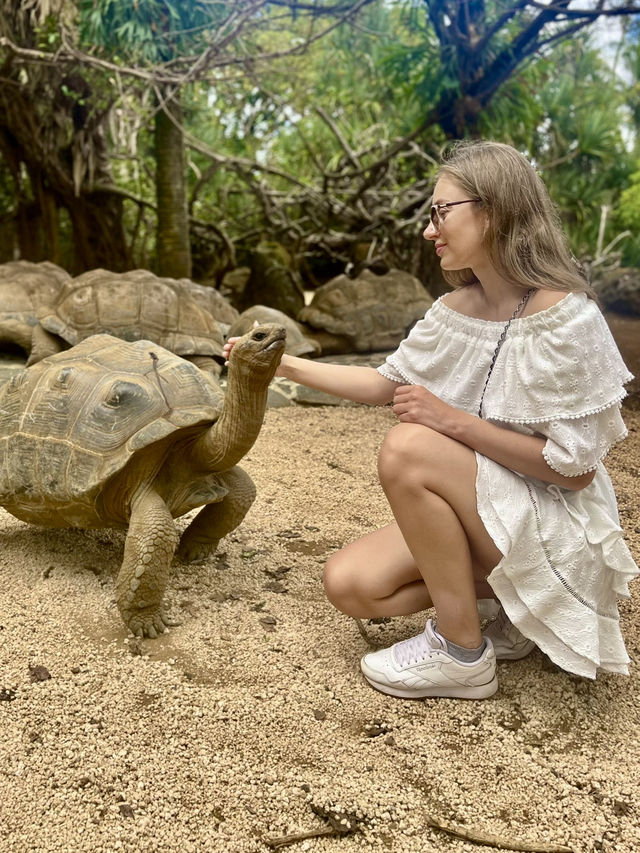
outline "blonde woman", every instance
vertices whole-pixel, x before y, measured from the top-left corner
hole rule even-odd
[[[440,167],[425,238],[433,242],[445,275],[455,289],[438,300],[380,368],[335,365],[284,356],[278,374],[350,400],[377,405],[392,404],[399,423],[387,434],[379,454],[378,474],[396,521],[346,546],[330,558],[325,569],[325,590],[340,611],[358,618],[407,615],[433,607],[436,615],[419,635],[363,657],[360,668],[368,682],[383,693],[406,698],[449,697],[483,699],[497,691],[496,660],[522,658],[537,646],[564,670],[594,678],[598,669],[626,674],[628,661],[619,625],[616,597],[628,595],[627,582],[639,572],[622,538],[614,492],[601,459],[627,433],[619,410],[630,376],[586,282],[572,260],[545,187],[529,162],[512,147],[492,142],[457,144]],[[502,605],[497,619],[482,636],[476,599],[494,596]]]

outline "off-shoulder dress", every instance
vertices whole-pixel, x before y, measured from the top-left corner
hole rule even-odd
[[[628,434],[620,413],[625,384],[633,378],[625,366],[600,309],[584,294],[570,293],[554,306],[511,323],[487,386],[483,402],[483,417],[505,428],[546,438],[543,454],[550,468],[568,477],[597,471],[590,486],[574,492],[513,471],[477,453],[476,505],[484,525],[503,556],[487,579],[512,622],[559,666],[568,671],[593,678],[598,669],[627,674],[629,660],[620,630],[617,598],[629,596],[628,582],[639,573],[623,537],[614,490],[602,461],[611,447]],[[423,386],[452,406],[476,415],[489,367],[504,323],[471,318],[448,307],[440,297],[378,371],[392,381]]]

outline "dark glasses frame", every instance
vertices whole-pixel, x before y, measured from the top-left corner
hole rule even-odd
[[[473,198],[464,200],[437,204],[433,204],[430,209],[430,222],[437,231],[445,218],[449,208],[458,205],[469,203],[476,203],[482,200],[479,198]],[[444,216],[441,213],[443,210]]]

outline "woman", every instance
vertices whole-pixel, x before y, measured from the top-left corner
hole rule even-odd
[[[369,684],[387,694],[411,698],[434,697],[485,698],[497,691],[496,660],[522,658],[537,645],[565,670],[594,678],[598,668],[626,674],[629,661],[620,632],[616,600],[638,571],[622,538],[614,493],[601,458],[627,433],[619,411],[625,383],[632,379],[584,280],[569,253],[545,187],[528,161],[510,146],[491,142],[457,144],[440,168],[425,238],[434,242],[445,276],[455,289],[439,299],[380,368],[334,365],[284,356],[278,374],[292,380],[358,402],[381,405],[391,402],[399,423],[387,434],[379,454],[378,470],[395,522],[348,545],[328,559],[324,586],[331,602],[346,614],[359,618],[406,615],[434,606],[437,622],[428,621],[424,633],[364,657],[360,666]],[[497,619],[482,636],[476,598],[496,597],[502,605]]]

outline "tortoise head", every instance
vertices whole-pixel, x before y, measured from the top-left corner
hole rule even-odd
[[[284,327],[276,324],[261,324],[255,326],[238,340],[233,347],[229,360],[229,373],[230,377],[239,371],[244,376],[253,378],[268,383],[274,375],[285,349],[286,339],[286,331]]]

